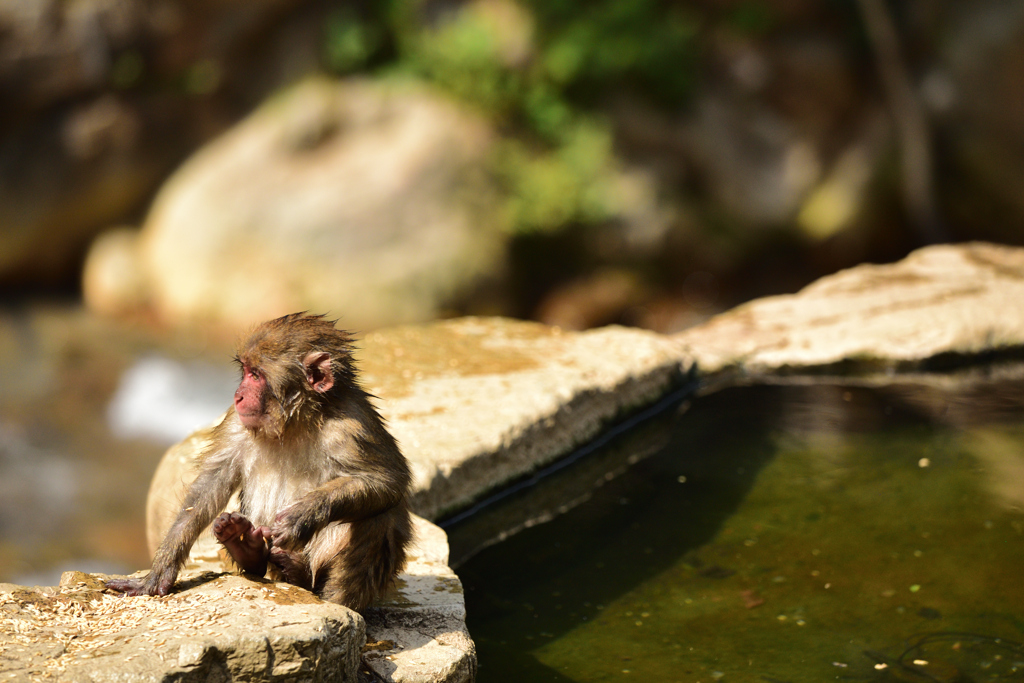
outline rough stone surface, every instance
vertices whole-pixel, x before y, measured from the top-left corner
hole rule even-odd
[[[310,79],[273,97],[255,113],[198,152],[175,173],[156,198],[136,244],[115,242],[122,254],[112,254],[109,240],[92,257],[106,263],[138,259],[139,266],[121,271],[143,273],[155,312],[170,323],[205,322],[236,329],[295,310],[333,311],[343,315],[347,327],[361,329],[432,319],[500,270],[507,238],[489,204],[496,191],[485,172],[492,134],[483,119],[416,84]],[[99,310],[118,311],[134,303],[121,301],[124,288],[98,278],[91,281],[89,304]],[[106,272],[108,268],[87,264],[86,272]]]
[[[825,367],[847,362],[861,363],[870,368],[889,368],[915,364],[941,354],[974,354],[1024,347],[1024,249],[981,243],[926,247],[895,264],[858,266],[818,280],[796,294],[770,297],[750,302],[675,336],[685,351],[693,357],[702,376],[730,370],[753,374]]]
[[[360,642],[362,657],[359,679],[399,683],[465,683],[474,680],[477,666],[475,646],[465,624],[466,613],[461,582],[448,565],[448,546],[446,533],[435,525],[414,515],[414,541],[409,551],[407,566],[396,582],[395,590],[362,613],[365,625],[365,645]],[[197,572],[225,572],[227,566],[212,535],[206,532],[191,552],[189,567]],[[307,592],[289,586],[290,595],[301,593],[317,604],[326,605]],[[286,584],[268,584],[277,590]],[[352,654],[353,667],[359,657]]]
[[[107,575],[67,572],[57,588],[32,588],[0,583],[0,681],[55,677],[59,680],[100,682],[122,680],[388,681],[414,683],[462,683],[474,680],[476,669],[475,647],[466,629],[462,584],[448,565],[448,544],[443,530],[416,516],[408,564],[391,593],[361,615],[337,604],[324,602],[302,588],[230,573],[214,539],[207,532],[196,544],[172,595],[164,597],[126,597],[103,590]]]
[[[465,624],[466,616],[462,583],[448,565],[448,544],[444,530],[416,517],[416,542],[405,570],[398,581],[395,593],[365,611],[367,643],[363,650],[363,667],[380,680],[398,683],[466,683],[474,680],[477,667],[476,650]]]
[[[322,602],[306,591],[288,585],[254,581],[241,576],[190,571],[180,579],[185,589],[165,597],[127,597],[103,592],[103,576],[68,571],[57,588],[30,588],[0,583],[0,677],[4,680],[59,680],[88,682],[188,680],[317,681],[358,681],[359,652],[364,640],[364,625],[358,614],[338,605]]]

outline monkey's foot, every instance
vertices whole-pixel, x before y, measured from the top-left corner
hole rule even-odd
[[[256,527],[245,517],[238,513],[230,513],[224,512],[216,519],[212,526],[215,537],[225,548],[235,563],[245,572],[260,576],[265,575],[269,550],[265,539],[270,530],[265,527]]]
[[[156,577],[148,577],[144,579],[112,579],[105,582],[106,588],[122,593],[129,596],[154,595],[167,595],[174,583],[175,575],[170,575],[164,578]]]
[[[287,551],[274,546],[270,551],[268,560],[281,574],[286,582],[312,591],[312,575],[308,564],[301,554]]]

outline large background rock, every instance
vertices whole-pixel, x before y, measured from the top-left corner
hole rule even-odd
[[[483,170],[492,135],[483,120],[414,84],[313,79],[277,96],[237,127],[196,154],[162,189],[145,223],[135,254],[157,313],[168,322],[205,321],[236,328],[295,310],[333,311],[343,315],[344,326],[360,329],[433,318],[494,271],[504,253],[505,236],[485,206],[492,191]],[[87,265],[86,300],[104,311],[119,305],[89,272],[104,273],[104,263]]]

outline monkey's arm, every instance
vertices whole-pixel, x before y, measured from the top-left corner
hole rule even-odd
[[[384,427],[379,416],[365,400],[346,403],[346,412],[342,417],[326,421],[320,437],[321,449],[326,455],[324,465],[330,472],[330,479],[320,486],[308,492],[278,513],[271,528],[273,545],[288,550],[294,550],[308,542],[316,532],[332,522],[353,522],[376,516],[406,501],[411,478],[408,463],[393,438]]]
[[[235,458],[213,457],[207,460],[200,473],[190,486],[181,511],[155,554],[151,572],[143,579],[117,579],[106,582],[107,587],[131,595],[164,595],[168,594],[197,537],[224,507],[240,483],[240,469]]]
[[[272,527],[273,545],[290,550],[306,543],[316,532],[332,522],[352,522],[375,516],[405,501],[408,483],[407,479],[396,480],[392,477],[383,477],[353,475],[336,478],[308,493],[279,513]]]

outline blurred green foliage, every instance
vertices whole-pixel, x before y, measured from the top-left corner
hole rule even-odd
[[[610,191],[615,170],[611,130],[594,112],[606,97],[624,89],[664,105],[679,105],[691,91],[695,72],[695,36],[699,23],[676,5],[659,0],[479,0],[464,2],[439,2],[432,0],[393,0],[374,18],[361,17],[353,11],[334,13],[325,30],[325,62],[338,74],[353,71],[368,63],[384,43],[395,45],[395,53],[387,68],[426,79],[482,111],[496,123],[504,138],[494,156],[495,172],[506,186],[508,228],[515,232],[551,231],[573,223],[592,223],[607,219],[615,210]]]
[[[525,77],[524,73],[503,63],[500,47],[501,37],[496,26],[472,6],[467,6],[440,21],[433,27],[419,25],[414,21],[403,21],[402,25],[412,24],[413,28],[400,37],[401,55],[407,67],[450,91],[457,96],[482,108],[491,114],[500,115],[513,109],[521,98]],[[406,12],[414,8],[408,2]]]
[[[345,7],[329,14],[324,31],[324,61],[327,67],[334,72],[341,74],[353,72],[364,68],[382,46],[384,41],[384,27],[372,18],[365,18],[349,7]]]
[[[518,232],[531,232],[553,230],[572,223],[594,223],[610,217],[614,206],[610,199],[612,140],[608,127],[584,120],[568,130],[562,143],[550,150],[537,151],[514,139],[505,140],[496,154],[496,169],[510,192],[506,208],[507,225]]]
[[[539,60],[543,76],[575,101],[594,102],[610,89],[627,86],[665,104],[680,104],[689,93],[693,85],[695,61],[695,38],[698,26],[696,17],[685,12],[679,5],[656,0],[528,0],[538,24]]]
[[[145,69],[145,64],[142,54],[136,50],[130,49],[123,52],[116,57],[111,67],[110,76],[112,85],[118,89],[126,89],[136,86],[143,76]]]
[[[733,9],[728,18],[730,26],[739,32],[747,34],[763,34],[775,27],[775,15],[768,3],[755,1],[741,2]]]

